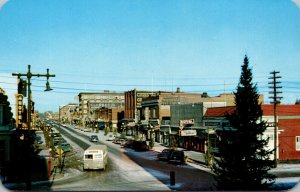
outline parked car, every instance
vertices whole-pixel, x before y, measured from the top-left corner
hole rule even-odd
[[[60,137],[54,137],[53,139],[53,143],[54,145],[58,145],[60,141],[62,143],[66,142],[66,141],[64,138]]]
[[[40,135],[36,135],[35,137],[35,141],[36,140],[38,144],[42,144],[43,143],[42,138]]]
[[[113,134],[109,134],[108,137],[107,141],[113,141],[114,137],[114,135]]]
[[[98,136],[96,135],[91,135],[90,137],[90,141],[93,142],[98,142],[99,140]]]
[[[172,152],[170,156],[169,161],[171,163],[179,164],[183,164],[187,163],[185,161],[185,156],[184,151],[178,151],[176,150]]]
[[[57,132],[54,132],[49,135],[52,137],[60,137],[61,135],[61,134]]]
[[[120,140],[121,138],[120,137],[116,137],[111,141],[116,144],[120,144]]]
[[[125,138],[121,138],[120,141],[120,145],[123,146],[124,146],[124,145],[128,140]]]
[[[92,131],[91,128],[88,128],[86,127],[82,129],[84,132],[91,132]]]
[[[126,141],[125,142],[123,146],[129,148],[131,148],[134,140],[133,139],[129,139]]]
[[[61,145],[57,145],[56,148],[57,149],[61,149],[65,152],[70,152],[71,151],[71,147],[69,143],[63,142],[65,143],[61,143]]]
[[[132,146],[132,148],[136,151],[146,151],[150,149],[151,148],[147,145],[146,141],[133,141]]]
[[[157,158],[160,160],[170,161],[168,160],[170,159],[172,152],[176,151],[173,149],[164,149],[162,152],[157,155]]]

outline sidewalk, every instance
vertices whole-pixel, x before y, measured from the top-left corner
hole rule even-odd
[[[188,161],[193,162],[197,162],[195,163],[200,164],[206,167],[208,167],[205,164],[205,158],[203,153],[198,152],[194,151],[190,151],[182,148],[176,148],[179,150],[183,150],[187,156],[188,157]],[[164,146],[160,143],[155,142],[154,147],[151,149],[154,151],[160,152],[164,149],[169,148],[165,146]]]
[[[298,178],[300,179],[300,164],[293,164],[279,163],[277,167],[270,170],[270,173],[273,173],[279,176],[279,178],[291,177]],[[192,151],[181,148],[176,148],[179,150],[184,150],[185,154],[187,155],[188,159],[187,161],[193,164],[195,164],[202,167],[206,170],[210,172],[212,171],[210,169],[205,162],[205,158],[204,154],[200,152]],[[154,151],[160,152],[164,149],[169,148],[165,146],[164,146],[160,143],[155,142],[154,147],[151,149]]]

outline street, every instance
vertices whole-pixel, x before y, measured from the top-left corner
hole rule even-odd
[[[69,126],[68,127],[56,126],[56,129],[62,133],[72,146],[74,151],[75,157],[80,162],[79,165],[76,161],[70,162],[67,155],[65,160],[67,168],[78,168],[79,172],[76,176],[55,180],[52,184],[38,185],[34,186],[34,190],[51,190],[55,191],[68,190],[129,190],[156,190],[213,190],[213,179],[212,175],[204,171],[195,168],[189,165],[176,165],[170,164],[156,160],[157,152],[153,151],[141,152],[137,152],[131,149],[123,148],[121,146],[105,140],[104,134],[101,130],[98,134],[101,144],[105,144],[108,146],[109,158],[107,169],[104,171],[87,171],[83,172],[81,164],[84,149],[95,143],[89,142],[89,135],[96,133],[93,133],[80,131]],[[174,171],[176,182],[172,187],[170,184],[170,171]]]

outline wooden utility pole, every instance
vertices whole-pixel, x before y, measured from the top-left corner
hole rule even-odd
[[[49,69],[47,69],[47,73],[45,74],[35,74],[31,73],[31,65],[28,65],[28,72],[26,73],[12,73],[12,76],[18,76],[19,80],[21,76],[23,76],[27,77],[27,92],[28,96],[27,111],[27,128],[29,132],[31,128],[31,87],[30,89],[31,83],[31,77],[45,77],[47,78],[46,87],[45,91],[49,91],[53,90],[51,89],[48,81],[49,79],[49,77],[55,77],[55,75],[53,75],[49,74]]]
[[[280,99],[283,97],[278,97],[277,94],[283,93],[276,90],[281,88],[283,87],[276,85],[280,83],[282,83],[277,81],[278,78],[281,78],[281,76],[277,76],[278,73],[281,73],[278,71],[269,72],[272,76],[268,78],[273,80],[272,81],[268,83],[273,85],[268,88],[270,88],[273,90],[268,93],[273,94],[273,96],[268,97],[274,100],[270,103],[274,105],[274,166],[276,169],[277,165],[277,147],[278,143],[277,138],[278,133],[277,132],[278,126],[277,121],[277,105],[280,104]]]

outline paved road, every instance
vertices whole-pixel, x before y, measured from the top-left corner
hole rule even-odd
[[[141,190],[169,190],[169,188],[138,165],[124,154],[122,150],[118,147],[108,146],[109,156],[109,160],[107,168],[105,171],[87,171],[83,173],[76,177],[72,177],[60,181],[58,180],[54,182],[50,189],[54,191],[68,190],[66,191],[75,190],[85,191],[88,190]],[[82,149],[77,151],[79,156],[83,156],[82,153],[89,145],[93,145],[94,143],[89,142],[89,136],[83,133],[72,128],[68,128],[56,127],[63,135],[72,141],[72,143],[75,143]],[[45,186],[42,187],[45,189]]]
[[[107,145],[110,153],[120,161],[122,159],[126,161],[132,160],[128,162],[134,162],[131,166],[135,167],[140,167],[151,176],[156,179],[163,183],[167,187],[171,189],[182,190],[211,190],[215,188],[213,184],[214,180],[211,174],[201,170],[195,168],[189,165],[173,165],[166,162],[158,161],[156,159],[157,152],[153,151],[141,152],[135,152],[134,150],[125,148],[121,148],[120,145],[114,144],[110,141],[101,140],[103,137],[100,132],[99,137],[102,143]],[[63,129],[73,133],[72,135],[78,135],[82,138],[88,140],[91,133],[87,133],[79,131],[71,127]],[[170,186],[170,171],[175,171],[176,186]],[[64,133],[60,128],[60,130],[64,135]],[[140,178],[140,182],[144,179]],[[147,178],[144,178],[146,181],[147,182]],[[118,162],[121,164],[124,162]],[[137,177],[134,174],[133,177]]]

